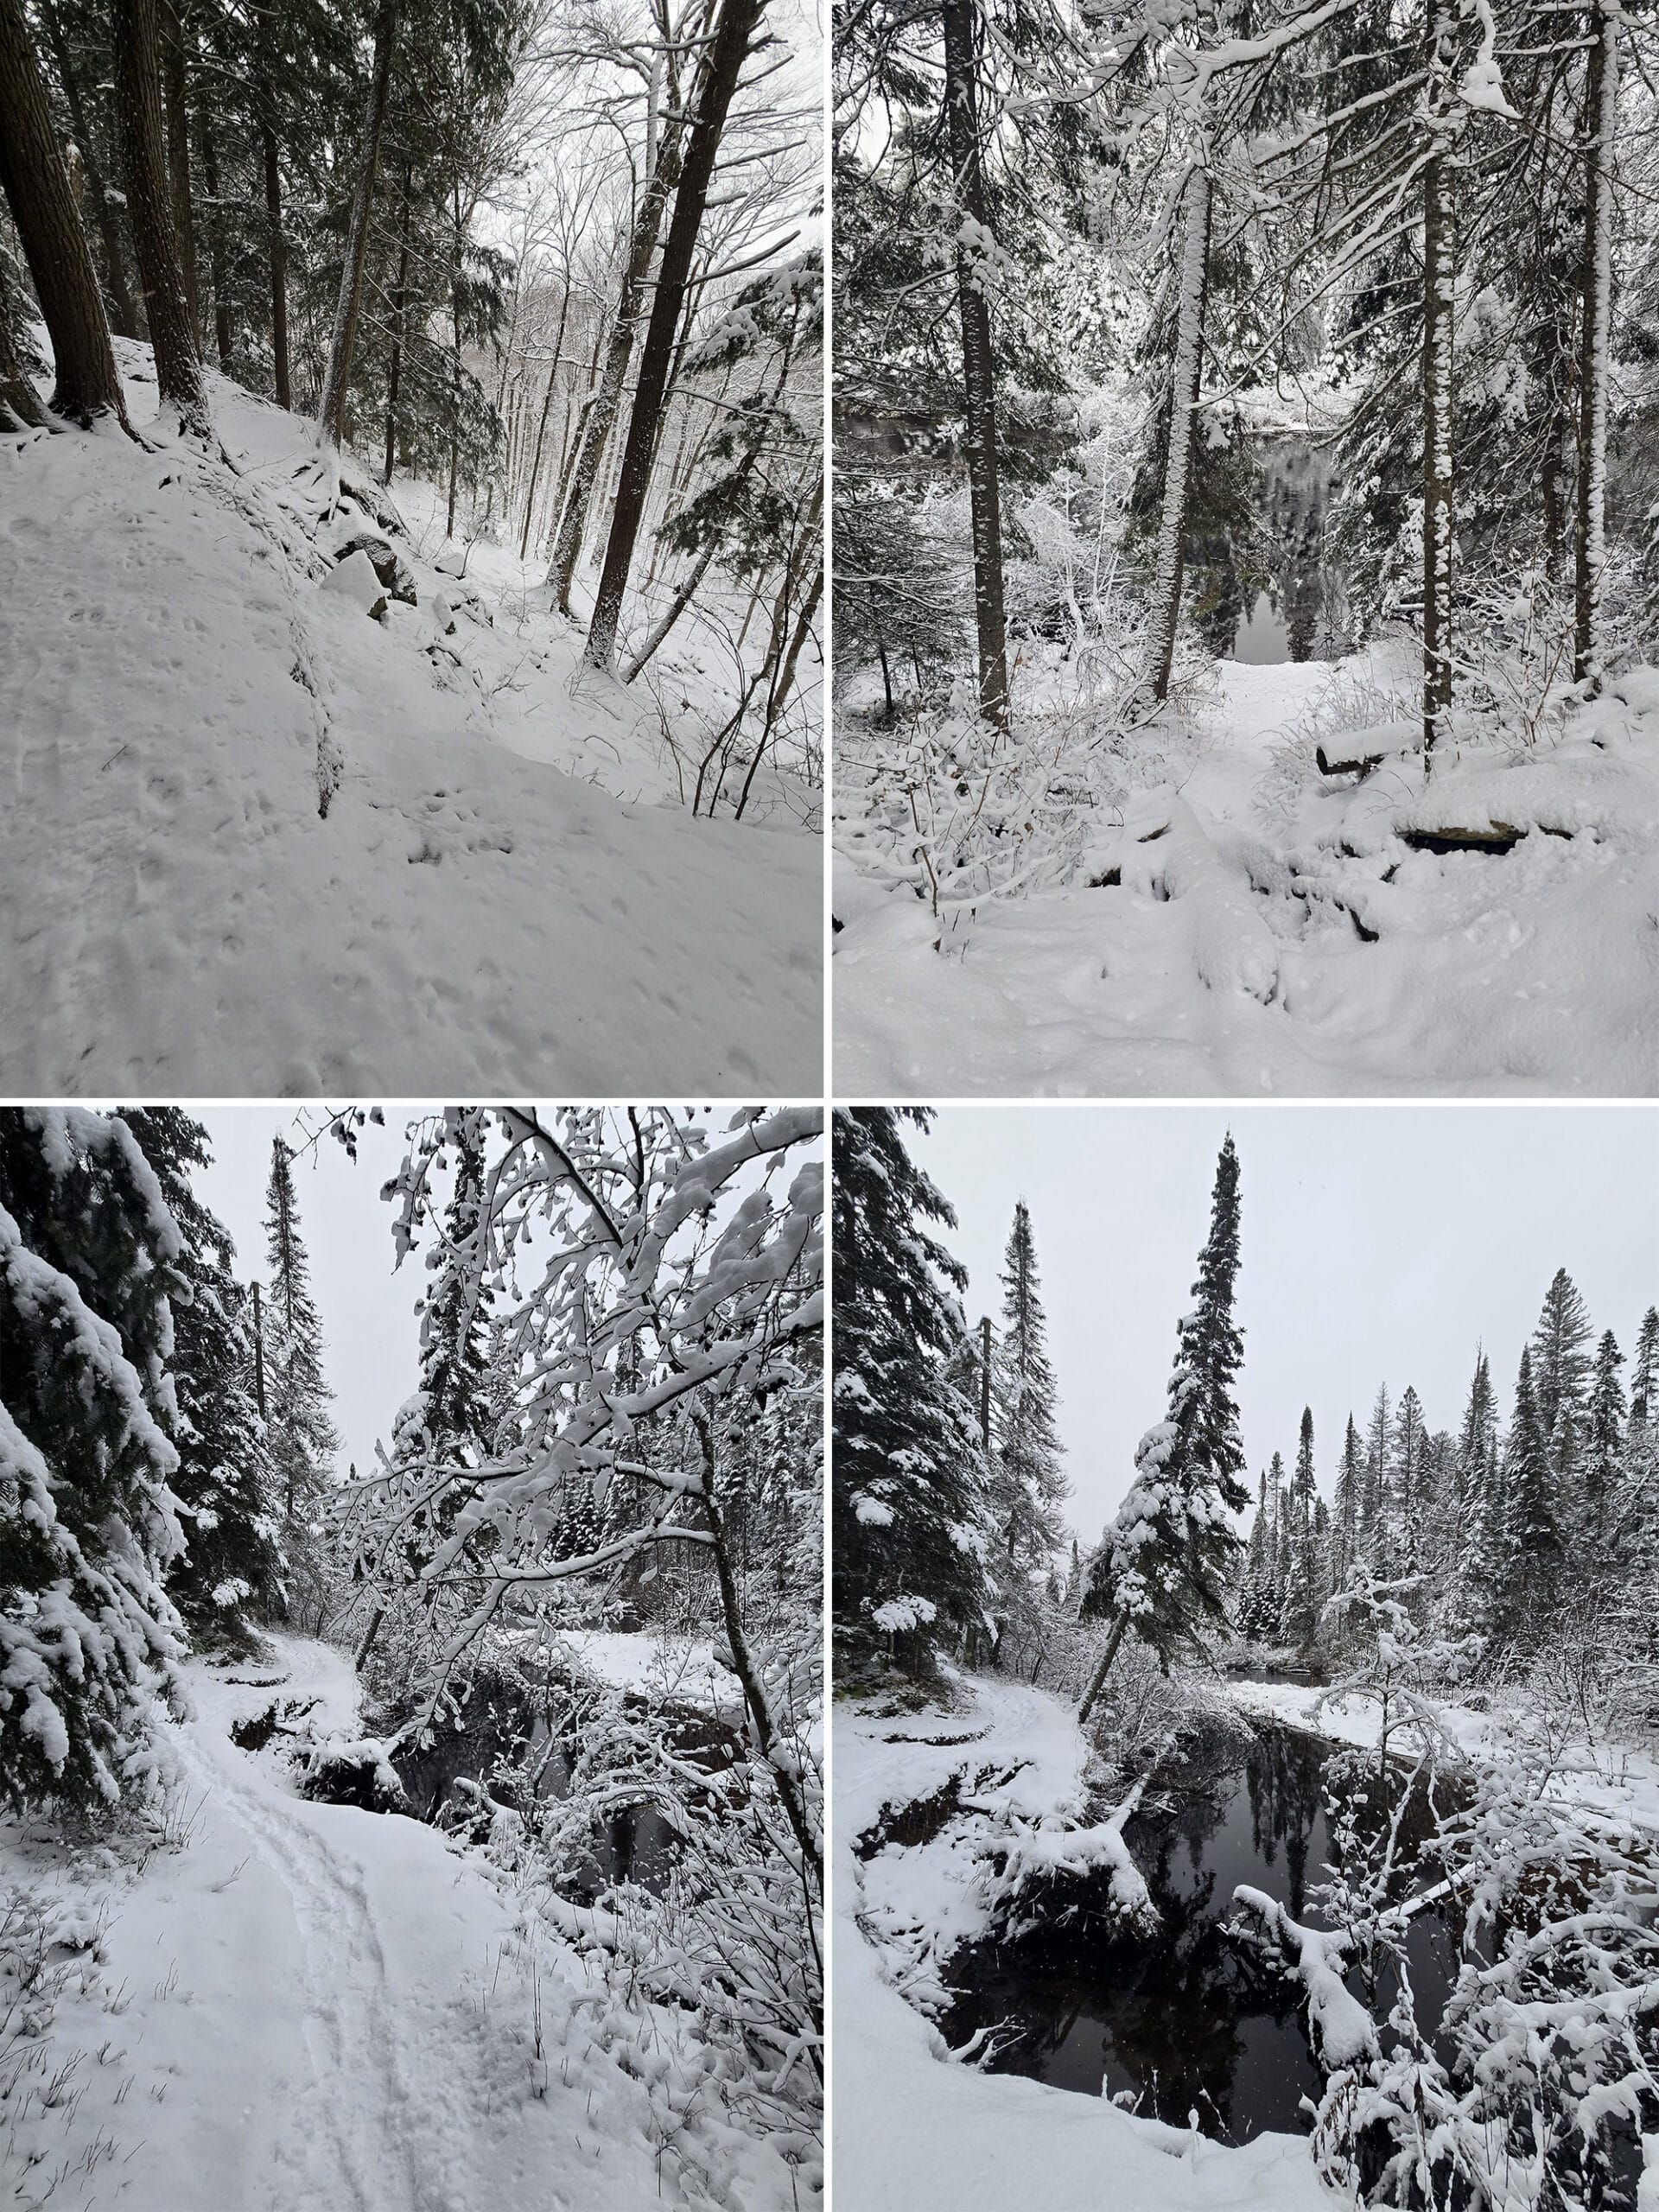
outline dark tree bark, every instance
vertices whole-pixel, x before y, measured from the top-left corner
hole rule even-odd
[[[448,496],[447,535],[454,537],[460,451],[462,385],[462,342],[460,289],[464,237],[459,177],[453,185],[453,215],[451,296],[452,352],[451,377],[451,428]]]
[[[101,296],[81,219],[54,132],[46,92],[20,0],[0,0],[0,178],[54,351],[55,385],[50,404],[54,411],[87,426],[99,415],[112,413],[125,425],[126,415]]]
[[[1436,133],[1433,149],[1423,169],[1424,217],[1423,397],[1423,743],[1425,774],[1432,772],[1436,745],[1444,734],[1452,693],[1452,571],[1455,518],[1452,474],[1452,357],[1455,255],[1449,137],[1432,108],[1429,128]],[[1444,78],[1452,28],[1441,13],[1431,30],[1430,70]]]
[[[283,230],[283,211],[278,146],[274,127],[262,119],[260,129],[264,182],[271,305],[272,345],[275,398],[284,410],[291,407],[286,297],[286,244]]]
[[[337,449],[343,442],[346,404],[359,308],[364,263],[397,29],[397,0],[380,0],[376,22],[374,54],[358,180],[353,203],[332,341],[319,411],[319,437]]]
[[[112,54],[129,216],[156,363],[159,394],[163,403],[177,408],[181,429],[206,438],[213,432],[191,319],[179,266],[163,150],[156,0],[113,0],[111,13]]]
[[[203,178],[209,202],[208,229],[211,272],[213,291],[215,342],[221,372],[231,373],[232,350],[229,303],[226,290],[223,213],[219,197],[219,179],[215,137],[207,108],[204,102],[200,113]]]
[[[535,497],[541,467],[546,431],[560,367],[570,298],[569,286],[567,282],[562,291],[561,308],[546,391],[540,411],[529,478],[521,533],[520,560],[527,559],[527,549],[535,512]]]
[[[23,360],[17,335],[22,319],[22,288],[10,254],[0,245],[0,429],[23,430],[50,426],[50,420]]]
[[[389,489],[394,472],[397,408],[399,397],[407,297],[412,175],[412,162],[406,155],[403,164],[399,223],[399,253],[397,279],[392,298],[393,323],[386,408],[384,483]]]
[[[1605,496],[1608,359],[1611,333],[1614,203],[1612,186],[1619,77],[1618,16],[1611,7],[1599,3],[1591,10],[1593,40],[1587,62],[1583,130],[1585,144],[1585,229],[1582,258],[1575,539],[1574,677],[1594,692],[1600,688],[1600,601],[1605,556]]]
[[[685,154],[653,294],[620,467],[619,489],[586,647],[588,664],[606,673],[611,672],[622,604],[649,488],[651,464],[677,327],[721,135],[753,35],[764,16],[766,0],[723,0],[714,35],[700,67]]]
[[[89,123],[60,15],[53,0],[44,0],[41,15],[86,174],[105,260],[105,279],[115,334],[135,341],[139,336],[138,319],[127,274],[125,258],[109,184],[98,162]]]
[[[981,713],[991,723],[1006,728],[1009,712],[994,361],[983,256],[959,242],[956,258],[963,372],[965,430],[975,574],[975,598]],[[943,13],[945,109],[957,203],[964,221],[988,236],[976,109],[973,0],[944,0]]]
[[[1128,1616],[1120,1613],[1114,1617],[1106,1645],[1078,1707],[1077,1719],[1080,1726],[1086,1724],[1115,1660],[1128,1624]]]
[[[559,609],[568,614],[570,588],[580,555],[601,458],[618,413],[641,311],[643,290],[659,237],[664,211],[677,175],[681,125],[677,116],[665,123],[657,161],[636,217],[615,321],[612,326],[598,385],[584,414],[576,449],[562,500],[549,578]]]
[[[1167,698],[1179,618],[1192,450],[1200,391],[1209,289],[1212,188],[1208,168],[1200,162],[1192,168],[1185,187],[1182,260],[1175,318],[1175,343],[1149,640],[1149,670],[1153,698],[1160,703]]]
[[[168,169],[175,236],[181,280],[194,340],[200,354],[201,331],[190,184],[189,143],[183,30],[173,0],[158,0],[158,24],[161,43]]]

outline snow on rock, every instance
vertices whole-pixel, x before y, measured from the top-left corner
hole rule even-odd
[[[1340,2201],[1319,2183],[1303,2139],[1267,2134],[1236,2149],[1126,2113],[1112,2104],[1013,2075],[988,2075],[954,2061],[921,2005],[955,1944],[988,1932],[987,1906],[978,1886],[988,1821],[1019,1826],[1024,1836],[1086,1837],[1086,1749],[1071,1707],[1040,1690],[1000,1680],[952,1677],[950,1707],[893,1713],[865,1703],[838,1709],[835,1751],[835,2174],[837,2202],[863,2212],[999,2212],[1034,2201],[1049,2212],[1334,2212]],[[906,1848],[890,1844],[862,1859],[887,1815],[956,1788],[968,1820],[948,1820],[929,1844]]]
[[[322,580],[321,589],[344,596],[372,619],[385,613],[388,594],[366,551],[359,550],[346,554]]]
[[[310,427],[209,373],[218,424],[239,478],[156,429],[153,452],[112,431],[10,441],[0,520],[0,1023],[8,1080],[17,1095],[486,1095],[527,1086],[582,1096],[811,1094],[821,1083],[821,845],[780,798],[765,823],[696,820],[682,806],[655,697],[583,673],[580,632],[549,612],[537,577],[497,548],[474,548],[467,587],[487,595],[496,622],[464,620],[446,638],[424,606],[372,624],[327,576]],[[433,500],[399,485],[413,536],[401,556],[424,594]],[[710,682],[664,648],[671,710],[714,711]],[[117,342],[135,421],[152,435],[149,348]],[[319,725],[342,768],[326,822],[319,819]]]

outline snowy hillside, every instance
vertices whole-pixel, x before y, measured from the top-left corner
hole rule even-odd
[[[1659,676],[1644,668],[1611,680],[1603,698],[1548,725],[1533,746],[1486,744],[1441,762],[1427,786],[1414,742],[1408,648],[1382,644],[1341,664],[1216,662],[1212,695],[1149,756],[1115,763],[1077,834],[1083,848],[1033,888],[961,908],[944,928],[900,866],[843,744],[835,903],[836,1080],[858,1095],[1651,1094],[1659,1085]],[[1036,759],[1047,759],[1052,731],[1040,709],[1026,729]]]
[[[234,472],[157,429],[149,348],[117,344],[131,412],[150,449],[114,429],[8,436],[0,522],[0,1025],[6,1081],[19,1094],[94,1090],[308,1095],[335,1089],[476,1094],[513,1084],[603,1094],[674,1086],[808,1092],[819,1082],[821,860],[804,796],[776,778],[742,823],[694,818],[680,803],[662,717],[713,707],[689,645],[632,688],[580,671],[580,630],[551,612],[534,571],[502,555],[447,547],[416,486],[408,538],[348,504],[330,514],[308,425],[213,377],[213,406]],[[364,536],[388,543],[402,573],[381,610],[373,549],[335,567],[341,548]]]
[[[0,1993],[0,2160],[19,2205],[68,2212],[118,2202],[130,2212],[467,2212],[556,2205],[575,2212],[709,2201],[703,2183],[718,2169],[730,2205],[788,2208],[797,2202],[784,2159],[719,2119],[698,2084],[699,2053],[689,2023],[671,2010],[614,2006],[600,1978],[486,1863],[414,1819],[301,1800],[277,1739],[247,1750],[275,1700],[321,1729],[353,1726],[356,1689],[348,1662],[328,1646],[283,1637],[276,1665],[188,1669],[195,1718],[162,1734],[177,1769],[165,1842],[137,1834],[77,1853],[30,1826],[0,1826],[0,1869],[9,1904],[0,1965],[12,1984]]]

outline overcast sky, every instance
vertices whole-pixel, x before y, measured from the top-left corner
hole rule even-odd
[[[294,1161],[301,1233],[311,1261],[313,1292],[324,1332],[324,1368],[337,1397],[333,1414],[343,1440],[340,1473],[353,1460],[361,1472],[372,1466],[375,1439],[389,1439],[392,1418],[417,1381],[418,1325],[413,1308],[427,1277],[416,1251],[393,1276],[392,1206],[378,1198],[379,1190],[402,1164],[404,1128],[420,1109],[387,1109],[385,1128],[370,1127],[360,1135],[355,1166],[333,1136],[326,1136]],[[308,1141],[293,1109],[224,1108],[200,1111],[213,1145],[215,1165],[198,1182],[199,1193],[236,1237],[238,1279],[269,1281],[263,1222],[274,1135],[280,1131],[291,1148],[304,1147]],[[308,1119],[315,1128],[322,1116],[313,1108]]]
[[[1556,1268],[1565,1266],[1584,1295],[1598,1332],[1610,1325],[1628,1356],[1642,1313],[1659,1298],[1659,1116],[1652,1107],[1320,1106],[949,1107],[912,1148],[957,1210],[961,1230],[945,1240],[969,1268],[969,1318],[1001,1312],[998,1274],[1016,1198],[1031,1209],[1077,1530],[1092,1540],[1129,1484],[1137,1441],[1163,1415],[1177,1320],[1189,1309],[1221,1139],[1230,1127],[1240,1154],[1243,1228],[1238,1316],[1246,1333],[1240,1401],[1251,1483],[1274,1448],[1293,1459],[1302,1406],[1313,1408],[1319,1486],[1328,1497],[1348,1411],[1362,1423],[1380,1382],[1394,1397],[1414,1383],[1432,1427],[1455,1427],[1481,1339],[1506,1414],[1519,1356]]]

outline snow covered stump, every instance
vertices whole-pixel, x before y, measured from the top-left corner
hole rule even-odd
[[[978,1884],[982,1902],[1008,1937],[1015,1937],[1057,1917],[1097,1916],[1146,1931],[1160,1918],[1145,1880],[1135,1865],[1122,1831],[1139,1804],[1144,1784],[1140,1783],[1103,1821],[1082,1826],[1046,1821],[1030,1825],[1015,1818],[1010,1834],[992,1843]]]

